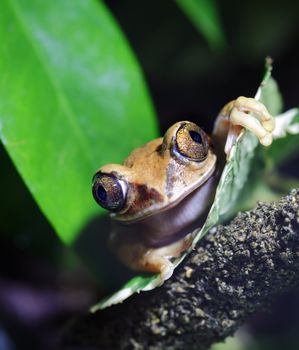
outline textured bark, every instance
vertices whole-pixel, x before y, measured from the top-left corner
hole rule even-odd
[[[208,349],[211,344],[218,342],[233,334],[249,315],[267,306],[275,296],[299,284],[299,190],[292,190],[290,195],[275,203],[267,204],[260,203],[254,211],[239,214],[228,226],[220,226],[202,240],[196,249],[177,270],[174,276],[159,289],[133,296],[124,303],[99,312],[94,315],[88,315],[73,322],[64,338],[64,349],[170,349],[192,349],[201,350]]]

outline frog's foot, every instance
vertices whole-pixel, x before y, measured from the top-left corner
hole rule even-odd
[[[180,257],[182,253],[186,251],[192,246],[192,242],[193,238],[192,234],[189,234],[181,239],[167,246],[162,247],[153,249],[153,248],[148,251],[144,257],[144,259],[146,262],[148,271],[158,272],[160,273],[160,277],[162,281],[169,279],[172,275],[174,270],[174,265],[171,260],[174,258]]]
[[[134,270],[147,272],[158,273],[160,274],[161,282],[168,279],[172,276],[174,270],[174,266],[170,259],[173,258],[173,251],[169,251],[168,247],[154,248],[149,248],[140,243],[136,243],[135,245],[121,247],[123,248],[117,253],[119,257],[125,265]]]
[[[234,101],[230,106],[231,110],[229,113],[230,121],[233,126],[241,126],[249,130],[255,134],[258,138],[261,144],[265,146],[269,146],[272,142],[273,138],[272,133],[275,127],[275,120],[270,114],[264,105],[260,102],[252,98],[248,98],[241,96]]]
[[[170,260],[171,257],[163,256],[159,255],[159,253],[155,250],[151,250],[149,254],[145,257],[146,261],[145,267],[146,271],[158,273],[160,274],[161,283],[162,282],[168,279],[172,276],[174,270],[174,266],[172,262]]]
[[[172,276],[174,269],[173,259],[180,257],[182,253],[191,248],[192,244],[192,234],[189,234],[181,239],[170,244],[169,245],[155,248],[146,246],[144,243],[139,241],[138,238],[133,235],[125,237],[121,234],[117,234],[117,231],[113,231],[113,233],[110,237],[109,245],[114,251],[120,260],[128,267],[134,270],[155,273],[159,273],[160,275],[161,282],[168,279]]]

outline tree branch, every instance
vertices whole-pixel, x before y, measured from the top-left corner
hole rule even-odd
[[[69,348],[108,349],[192,349],[201,350],[208,349],[211,344],[218,342],[233,334],[249,315],[267,306],[275,296],[299,284],[299,190],[292,190],[290,194],[276,203],[260,204],[252,212],[240,213],[228,226],[220,226],[203,239],[195,250],[177,270],[174,276],[160,288],[150,292],[145,292],[132,297],[124,303],[82,318],[74,322],[64,339],[65,349]]]

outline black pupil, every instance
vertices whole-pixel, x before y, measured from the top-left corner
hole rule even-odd
[[[99,185],[97,190],[98,198],[103,202],[105,202],[107,199],[107,193],[106,191],[102,185]]]
[[[201,135],[197,132],[192,130],[189,131],[190,136],[194,142],[201,144],[202,143],[202,139]]]

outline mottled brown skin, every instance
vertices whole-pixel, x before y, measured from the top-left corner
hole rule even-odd
[[[123,165],[111,164],[103,166],[100,171],[104,173],[114,173],[121,177],[124,177],[132,190],[128,199],[124,210],[116,214],[112,214],[114,220],[129,222],[133,222],[140,219],[175,205],[176,201],[182,199],[202,184],[211,176],[215,169],[216,165],[216,157],[211,148],[205,161],[199,163],[187,161],[183,162],[174,158],[171,153],[171,142],[173,135],[178,128],[180,124],[176,123],[173,127],[168,130],[165,138],[160,138],[153,140],[141,147],[134,150],[124,162]]]
[[[207,135],[200,131],[203,148],[197,149],[198,145],[188,133],[182,126],[191,125],[191,130],[194,124],[186,121],[179,122],[170,127],[163,138],[156,139],[133,151],[122,165],[116,164],[108,164],[99,169],[99,173],[112,174],[127,184],[128,190],[124,207],[116,213],[111,213],[114,223],[110,239],[110,245],[122,262],[132,269],[151,272],[159,272],[162,280],[169,278],[173,270],[172,259],[179,256],[191,246],[192,240],[192,231],[194,223],[205,216],[210,205],[221,170],[233,144],[244,126],[255,133],[262,144],[267,145],[272,142],[272,132],[274,128],[274,121],[262,104],[252,99],[240,97],[238,99],[227,104],[222,110],[217,118],[213,132],[213,148]],[[182,153],[187,152],[188,157],[177,152],[178,148]],[[253,112],[254,116],[247,114]]]

